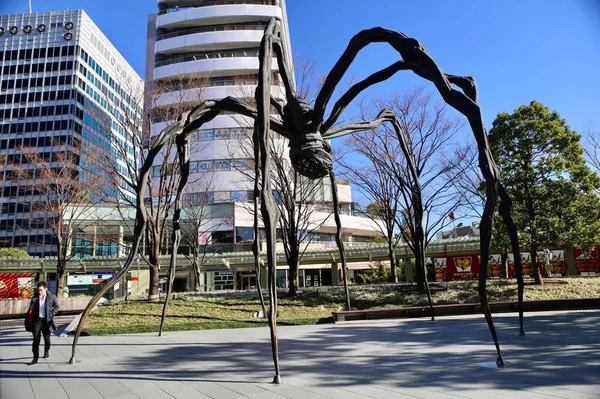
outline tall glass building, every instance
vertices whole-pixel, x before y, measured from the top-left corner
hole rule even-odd
[[[35,149],[52,159],[52,154],[70,152],[80,155],[92,141],[112,154],[116,165],[125,165],[125,159],[110,147],[116,142],[128,145],[128,157],[134,157],[133,143],[127,142],[119,123],[124,117],[141,118],[142,110],[135,99],[143,93],[145,83],[83,10],[66,11],[7,15],[0,15],[0,157],[5,163],[2,169],[0,199],[0,246],[21,248],[34,255],[54,255],[53,238],[45,225],[41,225],[32,214],[35,210],[33,205],[39,198],[30,181],[11,178],[13,169],[27,163],[21,151]]]

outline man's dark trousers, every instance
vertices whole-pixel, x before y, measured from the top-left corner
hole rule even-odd
[[[42,334],[44,338],[45,348],[45,352],[48,352],[50,350],[51,342],[51,336],[50,325],[45,318],[39,318],[34,322],[33,333],[33,340],[32,349],[34,358],[37,359],[39,358],[39,348]]]

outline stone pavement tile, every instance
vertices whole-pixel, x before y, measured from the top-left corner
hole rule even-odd
[[[398,387],[393,391],[401,394],[418,398],[435,399],[455,399],[458,397],[462,397],[459,392],[445,392],[437,390],[433,390],[426,386],[420,387],[411,387],[408,386],[404,387]],[[482,398],[484,396],[479,396]]]
[[[286,380],[283,384],[279,385],[271,384],[267,383],[260,386],[264,387],[264,389],[291,399],[324,399],[328,397],[323,396],[296,386],[291,385]]]
[[[0,381],[0,398],[13,399],[30,399],[34,398],[33,390],[29,381],[27,378],[6,378],[2,377]]]
[[[266,394],[270,392],[260,386],[252,383],[244,382],[220,382],[219,384],[225,388],[229,389],[242,395],[254,397],[260,397],[260,394]]]
[[[180,399],[210,399],[210,397],[198,391],[192,387],[183,383],[184,382],[178,381],[163,380],[154,382],[154,385],[159,387],[163,391],[169,395],[173,398]]]
[[[560,388],[566,390],[573,392],[573,394],[577,393],[581,393],[594,395],[600,397],[600,373],[598,376],[598,383],[590,383],[574,385],[570,384],[563,384],[559,385]]]
[[[289,397],[280,394],[272,391],[266,391],[266,390],[261,393],[255,393],[246,395],[250,398],[263,399],[289,399]],[[311,399],[314,397],[310,396]]]
[[[57,397],[55,398],[65,397],[66,393],[54,375],[49,365],[41,359],[37,365],[28,366],[26,371],[30,381],[34,393],[42,392],[51,393],[51,397]]]
[[[246,396],[227,388],[223,387],[220,383],[209,381],[186,381],[182,382],[187,386],[192,388],[211,398],[218,399],[236,399],[243,398]]]
[[[89,376],[88,380],[93,387],[105,398],[115,398],[121,396],[133,395],[133,393],[126,387],[117,380],[110,378],[103,378],[99,377]]]
[[[354,385],[343,388],[349,391],[363,395],[368,398],[395,399],[412,399],[415,397],[398,391],[398,390],[391,388],[386,388],[368,385]]]
[[[89,381],[82,377],[74,376],[63,376],[65,375],[57,377],[57,380],[67,394],[69,399],[79,399],[84,397],[86,399],[103,399],[103,397],[94,387]]]

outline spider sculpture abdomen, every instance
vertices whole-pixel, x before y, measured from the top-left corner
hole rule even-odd
[[[297,136],[292,136],[289,143],[290,150],[289,155],[293,167],[297,172],[306,177],[313,180],[327,176],[333,168],[330,145],[322,138],[321,133],[310,133]]]

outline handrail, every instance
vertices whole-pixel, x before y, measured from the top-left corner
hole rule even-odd
[[[226,58],[258,57],[258,48],[249,48],[247,49],[237,49],[226,51],[222,51],[203,52],[172,56],[165,60],[155,62],[155,67],[159,67],[183,62],[204,60]]]
[[[454,254],[479,253],[479,237],[469,237],[429,242],[427,249],[426,257],[443,257]],[[0,272],[40,272],[44,269],[50,270],[54,268],[57,260],[55,256],[44,258],[23,258],[19,259],[9,258],[0,258]],[[254,267],[254,257],[253,252],[226,252],[209,255],[207,262],[203,267],[207,270],[224,269],[226,264],[233,269],[240,267]],[[127,258],[109,257],[97,257],[67,262],[67,272],[78,272],[102,270],[119,270]],[[372,244],[374,245],[349,248],[345,251],[349,262],[358,262],[384,260],[388,258],[388,249],[386,244]],[[333,261],[339,262],[339,253],[337,248],[318,248],[305,250],[301,261],[303,265],[316,264],[329,264]],[[396,248],[397,257],[411,256],[411,252],[406,243],[401,243]],[[188,259],[181,255],[177,257],[177,269],[188,270],[190,266]],[[286,266],[285,255],[284,251],[277,251],[277,265]],[[170,255],[161,256],[161,264],[168,264]],[[147,268],[144,262],[140,262],[141,268]]]

